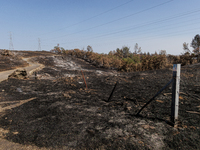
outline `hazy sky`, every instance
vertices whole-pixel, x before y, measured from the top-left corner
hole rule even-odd
[[[148,52],[153,53],[160,50],[166,50],[168,54],[179,54],[183,52],[182,45],[185,42],[190,43],[195,35],[200,33],[200,0],[0,0],[0,49],[9,49],[10,41],[10,32],[12,35],[12,42],[15,50],[38,50],[39,43],[37,38],[40,38],[41,50],[50,50],[59,43],[62,48],[69,49],[77,48],[82,49],[86,49],[88,45],[92,46],[94,51],[100,53],[107,53],[110,51],[123,46],[128,46],[133,53],[135,43],[137,43],[141,47],[143,52]]]

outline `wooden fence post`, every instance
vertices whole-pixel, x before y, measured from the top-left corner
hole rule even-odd
[[[181,64],[173,64],[173,75],[172,90],[172,96],[171,111],[171,120],[175,125],[176,123],[177,119],[178,121],[178,117],[179,101],[179,94],[180,78],[180,74]]]

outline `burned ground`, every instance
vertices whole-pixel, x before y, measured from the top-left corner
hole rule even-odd
[[[34,58],[39,62],[47,66],[37,73],[37,80],[33,75],[28,79],[21,80],[17,79],[10,79],[0,83],[0,105],[2,108],[10,106],[21,100],[21,102],[28,100],[34,99],[17,107],[10,109],[1,112],[0,124],[0,128],[8,132],[0,134],[2,138],[24,145],[34,145],[45,148],[54,149],[126,149],[198,149],[200,145],[200,87],[198,70],[200,69],[200,65],[187,66],[182,68],[181,79],[180,99],[179,122],[177,128],[172,127],[168,122],[170,121],[171,89],[171,85],[159,96],[141,112],[141,116],[135,116],[141,107],[165,85],[169,82],[172,77],[172,70],[166,69],[153,71],[149,71],[130,73],[120,73],[116,71],[95,68],[86,63],[76,59],[59,56],[51,56],[47,57],[42,57]],[[118,84],[114,93],[111,101],[107,101],[114,86],[118,80]],[[81,69],[85,76],[88,88],[85,87],[83,78],[81,74]]]
[[[52,56],[57,54],[46,51],[11,51],[14,52],[19,56],[25,57],[29,57],[44,56]]]
[[[0,71],[3,71],[10,70],[18,68],[25,67],[29,65],[26,61],[23,60],[23,58],[32,57],[42,56],[46,56],[49,55],[47,56],[56,55],[54,54],[49,52],[43,51],[38,52],[33,51],[8,51],[7,49],[8,53],[9,52],[9,55],[2,55],[5,53],[2,53],[7,50],[5,50],[0,50]]]
[[[21,57],[11,56],[4,56],[0,54],[0,71],[3,71],[10,70],[22,67],[24,67],[28,66],[28,63],[27,63],[20,58]]]

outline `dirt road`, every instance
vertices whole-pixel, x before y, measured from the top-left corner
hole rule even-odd
[[[26,69],[26,70],[28,74],[33,74],[31,73],[38,69],[41,69],[45,66],[43,65],[38,63],[34,63],[29,60],[31,58],[23,58],[24,62],[25,61],[30,65],[26,67],[22,67],[25,69]],[[1,82],[7,79],[9,75],[15,71],[16,70],[18,69],[12,69],[14,70],[11,70],[0,72],[0,82]],[[19,69],[21,68],[17,68]]]

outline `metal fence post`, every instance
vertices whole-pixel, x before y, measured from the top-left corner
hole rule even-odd
[[[178,121],[178,116],[179,100],[179,94],[180,78],[180,74],[181,64],[173,64],[173,75],[172,90],[172,96],[171,111],[171,121],[174,123],[176,123],[177,119]]]

